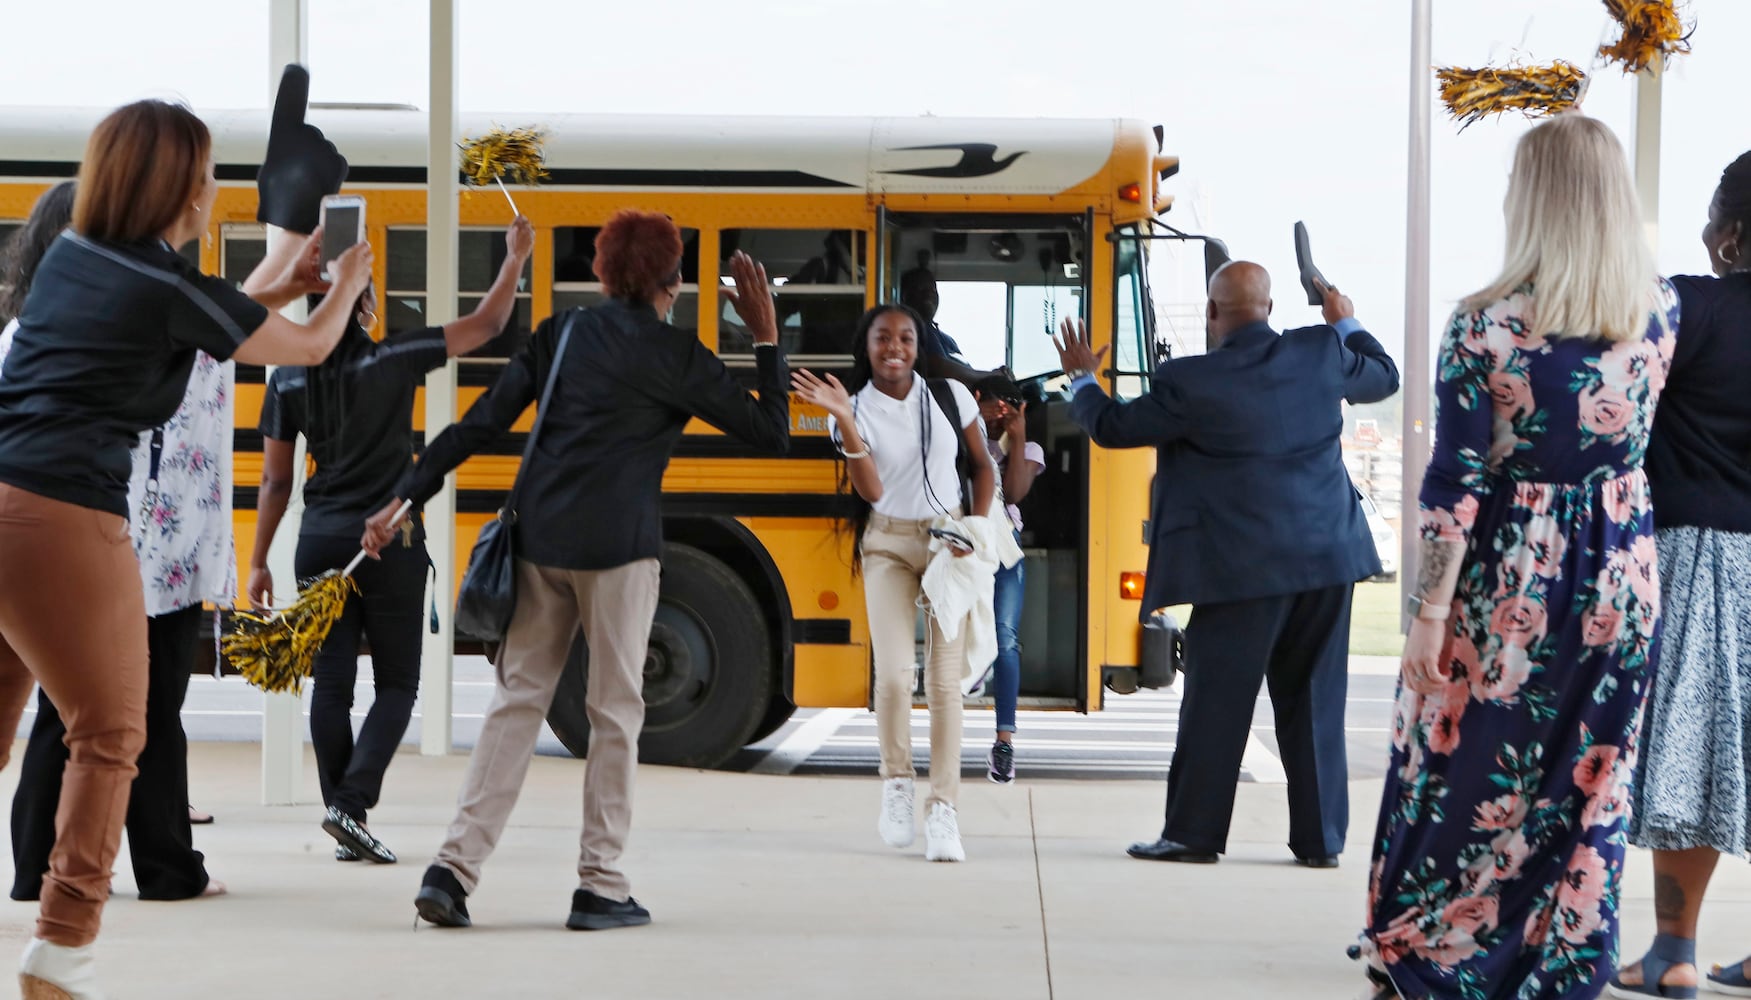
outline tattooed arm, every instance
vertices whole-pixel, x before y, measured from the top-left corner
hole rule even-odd
[[[1459,313],[1454,316],[1443,339],[1436,389],[1435,442],[1420,493],[1420,545],[1415,595],[1425,603],[1410,625],[1400,672],[1405,685],[1420,693],[1433,694],[1451,679],[1451,667],[1441,656],[1445,639],[1453,632],[1454,599],[1479,501],[1491,489],[1485,465],[1493,431],[1492,401],[1488,391],[1489,358],[1467,348],[1490,322],[1484,313]]]

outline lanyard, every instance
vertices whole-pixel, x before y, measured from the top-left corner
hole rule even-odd
[[[149,449],[149,467],[140,509],[142,520],[149,522],[160,493],[159,486],[159,476],[164,444],[164,427],[155,427],[152,432]]]

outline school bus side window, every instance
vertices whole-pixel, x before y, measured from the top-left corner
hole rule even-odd
[[[1116,373],[1115,394],[1120,399],[1138,398],[1148,392],[1155,324],[1151,299],[1146,274],[1146,246],[1140,239],[1125,239],[1123,230],[1114,246],[1114,316],[1113,367]]]
[[[825,361],[841,361],[849,355],[851,340],[865,304],[865,234],[859,231],[807,229],[801,230],[731,229],[721,231],[719,275],[729,275],[729,256],[740,249],[763,263],[776,289],[780,344],[793,361],[818,365]],[[720,317],[719,354],[726,357],[745,356],[752,353],[752,338],[726,299]]]
[[[394,334],[421,329],[431,324],[426,312],[426,235],[423,227],[394,227],[387,231],[387,289],[380,297],[380,308],[386,333]],[[463,229],[458,236],[458,316],[472,311],[489,289],[506,257],[503,229]],[[532,327],[531,272],[527,264],[517,287],[516,302],[505,331],[469,355],[478,358],[508,358],[525,343]]]
[[[572,307],[589,307],[600,303],[605,297],[602,286],[593,273],[594,243],[600,228],[575,226],[554,228],[553,310],[555,314]],[[698,328],[698,247],[699,229],[682,228],[683,251],[682,264],[682,286],[670,322],[677,328],[691,330]]]

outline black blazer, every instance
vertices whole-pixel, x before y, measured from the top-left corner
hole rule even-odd
[[[449,470],[506,432],[543,389],[566,317],[576,317],[546,418],[520,488],[514,538],[517,557],[540,565],[573,570],[609,569],[643,558],[660,558],[662,542],[661,483],[666,467],[689,419],[696,416],[758,450],[780,456],[788,450],[790,428],[788,370],[779,347],[755,349],[758,396],[747,393],[694,332],[666,325],[650,307],[611,300],[593,308],[568,310],[544,321],[491,389],[474,403],[464,418],[430,441],[415,467],[397,486],[397,497],[423,502],[436,492]]]
[[[1095,386],[1084,386],[1073,399],[1072,416],[1097,444],[1108,448],[1157,447],[1158,457],[1152,496],[1151,541],[1142,617],[1163,606],[1257,599],[1352,583],[1379,573],[1380,564],[1354,488],[1342,460],[1340,445],[1343,423],[1340,401],[1367,403],[1389,398],[1399,387],[1398,368],[1372,336],[1359,329],[1343,339],[1331,325],[1277,332],[1262,322],[1236,330],[1208,355],[1171,360],[1157,368],[1149,396],[1119,404]]]

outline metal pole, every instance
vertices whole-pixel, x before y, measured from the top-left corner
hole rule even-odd
[[[1430,295],[1430,175],[1433,97],[1432,92],[1432,0],[1414,0],[1411,42],[1404,339],[1401,515],[1400,519],[1401,561],[1401,591],[1408,595],[1416,586],[1420,551],[1417,496],[1428,461],[1432,435],[1432,376],[1429,322]]]
[[[295,693],[263,695],[263,722],[261,751],[262,801],[264,805],[296,805],[303,786],[304,730],[302,695]],[[308,13],[304,0],[270,0],[269,76],[267,106],[272,106],[284,67],[289,63],[307,63]],[[295,592],[296,575],[293,560],[301,518],[305,446],[301,438],[295,449],[293,498],[279,526],[269,560],[277,588],[295,588],[275,601],[288,600]],[[300,323],[306,319],[307,305],[301,300],[283,309],[284,314]],[[295,237],[270,225],[266,231],[270,251],[284,239]]]
[[[455,67],[458,24],[456,0],[431,0],[427,197],[426,314],[432,326],[454,321],[457,314],[459,200],[456,143],[459,137],[458,104]],[[425,755],[447,755],[452,747],[453,618],[453,582],[455,578],[455,482],[453,474],[425,507],[426,542],[435,570],[434,594],[440,630],[424,634],[422,660],[420,750]],[[455,419],[458,362],[452,360],[426,378],[425,432],[428,442]]]
[[[1637,189],[1646,237],[1652,250],[1657,253],[1659,246],[1659,212],[1663,69],[1663,59],[1637,75],[1633,162]]]

